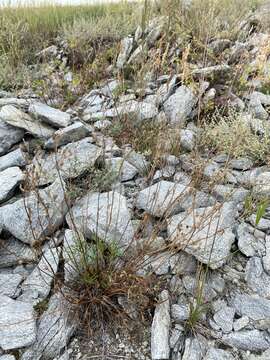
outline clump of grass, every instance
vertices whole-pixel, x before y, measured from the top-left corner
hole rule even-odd
[[[209,124],[205,124],[203,134],[202,133],[201,145],[205,148],[211,149],[211,151],[219,153],[225,153],[234,158],[245,157],[249,157],[258,162],[266,162],[270,155],[270,128],[267,122],[261,121],[262,128],[259,134],[254,131],[245,117],[235,113],[230,113],[227,117],[223,117],[217,114],[213,117],[213,121]]]

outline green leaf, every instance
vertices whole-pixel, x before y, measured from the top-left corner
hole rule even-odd
[[[265,215],[266,209],[268,206],[269,205],[268,201],[265,201],[261,203],[258,207],[256,214],[256,222],[255,220],[256,227],[258,225],[262,217]]]

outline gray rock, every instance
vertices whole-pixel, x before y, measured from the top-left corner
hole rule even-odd
[[[31,192],[25,199],[21,199],[13,203],[0,208],[3,221],[3,227],[15,237],[28,244],[33,244],[42,240],[46,236],[51,234],[61,225],[67,210],[67,205],[65,199],[65,184],[59,180],[57,180],[50,186],[36,192]]]
[[[214,55],[221,55],[219,54],[225,50],[225,49],[229,48],[232,43],[231,42],[229,39],[216,39],[209,44],[209,48],[212,50]]]
[[[7,106],[5,105],[10,105],[25,109],[27,109],[29,105],[29,100],[21,98],[9,97],[5,97],[7,98],[1,98],[0,101],[0,107]]]
[[[141,63],[144,59],[145,56],[147,52],[147,48],[146,46],[141,44],[133,51],[127,63],[128,64],[136,64]]]
[[[6,123],[14,127],[17,127],[24,130],[29,133],[40,138],[48,138],[52,136],[55,130],[47,126],[36,120],[34,120],[27,114],[22,111],[11,105],[8,105],[1,108],[0,113],[0,119]]]
[[[4,351],[9,350],[16,349],[24,347],[29,346],[35,341],[36,337],[36,325],[35,314],[31,304],[28,304],[20,301],[14,300],[6,296],[0,296],[0,301],[1,305],[0,310],[0,346]]]
[[[242,350],[256,351],[256,352],[265,350],[269,349],[270,343],[270,338],[268,334],[257,330],[244,330],[237,332],[233,332],[222,337],[222,342],[229,346]]]
[[[68,126],[63,129],[60,129],[55,132],[52,138],[48,139],[48,140],[45,144],[45,148],[50,149],[54,149],[58,147],[69,143],[78,141],[88,136],[92,133],[93,129],[88,125],[88,126],[80,122],[76,122],[73,124]]]
[[[107,160],[106,161],[107,166],[111,168],[114,174],[118,177],[120,181],[125,181],[132,180],[138,173],[137,169],[127,161],[124,160],[124,158],[118,157],[114,158],[111,158]]]
[[[24,135],[24,131],[22,130],[7,124],[0,118],[0,155],[5,154],[12,146],[13,145],[17,143],[22,139]],[[3,164],[1,163],[0,167]]]
[[[207,351],[207,352],[203,359],[204,360],[233,360],[236,358],[229,352],[221,349],[211,348]]]
[[[264,108],[262,104],[260,96],[257,95],[260,93],[254,92],[250,95],[249,109],[253,116],[261,120],[265,120],[268,119],[269,116],[267,112]]]
[[[176,184],[172,182],[166,181],[161,181],[139,192],[136,202],[137,207],[144,210],[153,216],[160,217],[173,214],[182,211],[191,207],[197,208],[206,206],[214,204],[214,199],[209,195],[203,192],[195,190],[191,188],[181,184]]]
[[[242,317],[234,321],[233,327],[235,331],[239,331],[243,329],[249,325],[249,318],[246,316],[242,316]]]
[[[183,149],[188,151],[192,151],[194,149],[196,140],[195,135],[196,134],[192,131],[187,129],[184,129],[180,130],[180,144]]]
[[[196,337],[192,338],[187,338],[185,342],[185,350],[183,355],[182,360],[202,360],[206,352],[206,345],[204,340],[200,341],[200,337]]]
[[[115,105],[114,108],[109,109],[91,114],[89,116],[82,118],[86,121],[92,121],[101,120],[105,118],[113,119],[118,118],[124,116],[133,116],[139,122],[146,120],[155,118],[158,114],[158,109],[154,104],[145,102],[140,102],[133,100],[131,100],[124,103],[120,103],[119,105]]]
[[[246,267],[245,279],[248,285],[253,291],[258,293],[261,296],[266,297],[270,297],[270,277],[264,270],[262,264],[262,260],[258,257],[253,257],[249,259],[249,260]]]
[[[270,220],[268,219],[263,218],[263,217],[260,219],[258,224],[256,224],[257,215],[256,214],[252,214],[248,219],[251,224],[257,229],[262,231],[266,231],[270,229]]]
[[[0,360],[16,360],[15,356],[8,354],[7,355],[3,355],[1,356],[0,354]]]
[[[232,299],[230,303],[235,309],[238,315],[245,316],[247,316],[251,319],[255,321],[266,319],[270,320],[270,300],[264,299],[264,298],[246,294],[236,294]]]
[[[235,312],[234,308],[228,306],[224,306],[216,312],[213,317],[213,318],[215,322],[222,331],[223,333],[227,333],[231,332],[233,327],[233,323]]]
[[[236,188],[231,185],[222,185],[218,184],[213,187],[213,189],[212,193],[217,199],[217,200],[222,202],[227,201],[232,201],[236,203],[237,204],[243,202],[244,202],[249,193],[249,191],[245,189],[240,187]]]
[[[270,356],[270,349],[267,350],[260,355],[250,354],[248,358],[245,360],[269,360]]]
[[[5,155],[0,157],[0,171],[2,171],[10,167],[12,167],[16,166],[21,167],[26,165],[26,159],[24,154],[20,148],[16,149],[17,150],[12,151]]]
[[[24,177],[24,176],[22,172],[19,167],[12,167],[0,172],[0,203],[5,201],[9,199],[13,194],[17,186],[23,181]]]
[[[255,196],[259,196],[266,197],[270,196],[270,172],[265,172],[258,175],[255,180],[254,183],[253,191]]]
[[[0,269],[10,267],[16,265],[33,262],[36,258],[36,256],[34,250],[20,241],[13,238],[9,238],[11,239],[4,240],[0,240]]]
[[[7,296],[11,298],[16,297],[14,296],[18,295],[18,287],[21,282],[22,282],[23,278],[20,274],[1,274],[0,272],[0,296],[3,295]]]
[[[189,306],[184,304],[179,305],[177,304],[173,304],[171,308],[171,314],[173,321],[178,322],[182,322],[188,319],[190,311]]]
[[[76,225],[76,230],[82,232],[88,239],[95,235],[104,240],[110,242],[114,241],[119,245],[125,247],[133,240],[134,232],[127,204],[125,197],[116,192],[111,191],[107,193],[89,193],[76,203],[67,216],[67,221],[70,228],[73,229]]]
[[[28,110],[30,114],[31,114],[38,119],[39,119],[55,127],[65,127],[71,124],[71,119],[70,114],[64,112],[57,109],[51,107],[45,104],[36,101],[31,103]]]
[[[34,158],[33,163],[27,167],[28,172],[35,178],[39,185],[44,185],[52,182],[59,178],[59,174],[64,179],[75,178],[82,174],[93,166],[102,153],[102,149],[91,143],[91,138],[86,138],[84,139],[64,146],[58,150],[56,154],[49,154],[44,157],[38,155]]]
[[[190,214],[185,212],[174,216],[170,219],[168,219],[168,233],[170,241],[179,245],[188,253],[193,255],[200,261],[209,265],[213,270],[225,264],[230,253],[231,246],[235,238],[235,237],[232,231],[232,227],[235,221],[236,213],[237,212],[233,203],[225,203],[219,208],[214,206],[201,209],[194,209]]]
[[[141,175],[144,175],[149,169],[150,164],[149,163],[146,159],[144,155],[141,154],[136,152],[130,148],[126,148],[124,151],[124,157],[130,164],[136,168]]]
[[[266,272],[270,273],[270,236],[266,236],[265,241],[265,255],[262,260],[263,262],[263,266]]]
[[[234,159],[229,162],[229,166],[234,169],[237,170],[244,170],[242,171],[249,170],[253,165],[253,161],[251,159],[247,158],[240,158],[238,159]]]
[[[152,360],[168,360],[170,357],[170,351],[169,340],[171,320],[170,317],[170,304],[169,295],[168,291],[164,290],[159,297],[160,303],[156,307],[151,330],[151,352]]]
[[[125,37],[121,42],[121,47],[120,52],[117,59],[116,65],[118,69],[122,69],[127,61],[132,51],[133,47],[134,41],[132,37]]]
[[[221,78],[228,75],[231,71],[231,67],[229,65],[223,64],[225,65],[216,65],[198,69],[193,70],[191,73],[192,76],[196,78],[203,78],[204,80],[213,78],[213,77],[217,76]]]
[[[113,123],[109,120],[105,120],[107,119],[103,120],[100,120],[95,122],[94,124],[94,128],[97,130],[103,130],[109,128],[112,124]]]
[[[30,349],[28,350],[22,355],[21,360],[30,360],[53,359],[60,354],[62,349],[66,347],[71,337],[74,333],[78,325],[75,319],[72,315],[72,306],[61,293],[56,293],[51,297],[48,308],[42,315],[39,322],[37,333],[37,339]]]
[[[186,122],[196,104],[197,100],[196,96],[193,93],[189,88],[183,85],[178,88],[175,93],[166,100],[164,104],[164,110],[166,115],[171,123],[176,124],[185,125]]]
[[[263,256],[265,252],[265,241],[264,237],[259,237],[254,235],[255,229],[248,224],[246,223],[241,223],[237,228],[238,247],[243,254],[249,257],[256,256],[254,255]]]
[[[54,248],[46,250],[38,264],[32,272],[23,283],[21,287],[22,289],[22,294],[19,299],[23,301],[32,303],[34,305],[46,299],[51,291],[51,287],[59,265],[60,257],[60,248]]]

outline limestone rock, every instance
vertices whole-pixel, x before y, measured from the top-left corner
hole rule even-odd
[[[13,145],[17,143],[22,139],[24,135],[24,131],[21,129],[19,129],[8,124],[3,121],[0,116],[0,155],[5,154],[12,146]],[[1,163],[0,167],[3,164]]]
[[[270,343],[270,338],[268,334],[257,330],[241,330],[243,331],[233,332],[222,337],[222,342],[232,347],[236,347],[237,349],[253,351],[257,351],[256,352],[265,350],[269,349]]]
[[[24,176],[22,172],[19,168],[20,167],[12,167],[0,172],[0,203],[4,201],[9,199],[13,194],[17,186],[21,183],[24,178]]]
[[[20,241],[13,238],[9,238],[11,239],[0,240],[0,269],[2,268],[6,268],[11,266],[18,265],[26,263],[30,263],[35,261],[36,257],[34,250]]]
[[[16,297],[14,296],[18,295],[18,287],[20,283],[21,283],[23,279],[21,275],[19,274],[7,274],[3,273],[2,275],[0,272],[0,296],[3,295],[7,296],[11,298]]]
[[[35,117],[55,127],[67,127],[71,122],[70,114],[64,112],[49,106],[40,102],[35,101],[30,104],[28,111]]]
[[[20,148],[10,152],[5,155],[0,157],[0,171],[2,171],[10,167],[14,167],[16,166],[21,167],[26,165],[26,159],[24,154]],[[1,124],[0,126],[1,128]]]

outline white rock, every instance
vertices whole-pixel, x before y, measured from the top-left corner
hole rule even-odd
[[[0,203],[4,201],[9,199],[13,194],[17,186],[23,181],[24,177],[23,173],[22,172],[19,167],[11,167],[11,168],[4,169],[6,170],[0,172]]]
[[[28,304],[20,301],[14,300],[6,296],[0,296],[0,347],[4,350],[9,350],[16,349],[29,346],[35,341],[36,337],[36,323],[35,314],[31,304]]]
[[[70,125],[71,121],[70,114],[64,112],[57,109],[51,107],[45,104],[35,101],[36,102],[31,102],[31,104],[29,107],[28,111],[35,117],[55,127],[65,127],[69,125]]]
[[[270,196],[270,172],[264,172],[256,177],[255,182],[253,189],[254,195],[266,197]]]
[[[132,37],[125,37],[121,42],[121,47],[120,52],[117,59],[116,65],[118,69],[122,69],[125,64],[127,61],[131,53],[133,46],[134,41]]]
[[[16,296],[14,295],[18,295],[17,290],[19,285],[22,281],[23,279],[21,275],[19,274],[1,274],[0,272],[0,295],[4,295],[9,297],[12,298]]]
[[[168,360],[170,356],[170,351],[169,340],[171,320],[170,317],[170,305],[169,294],[165,289],[160,295],[160,303],[156,307],[151,330],[151,352],[152,360]]]
[[[34,262],[36,258],[36,255],[33,249],[26,245],[20,241],[13,238],[12,238],[4,240],[0,240],[0,269],[2,268],[6,268],[11,266]]]
[[[244,330],[237,332],[233,332],[222,337],[222,342],[226,343],[225,344],[238,349],[245,350],[253,351],[257,352],[269,349],[270,343],[270,336],[263,332],[256,330]]]
[[[133,179],[138,173],[137,169],[127,161],[126,162],[123,158],[117,157],[118,158],[113,158],[106,160],[106,162],[107,166],[111,167],[112,170],[115,174],[122,181],[127,181]]]
[[[204,360],[234,360],[235,358],[230,352],[220,349],[210,348],[207,352],[203,359]]]
[[[228,306],[224,306],[216,312],[213,317],[215,322],[222,331],[223,333],[227,333],[231,332],[233,327],[233,323],[235,312],[234,308]]]

